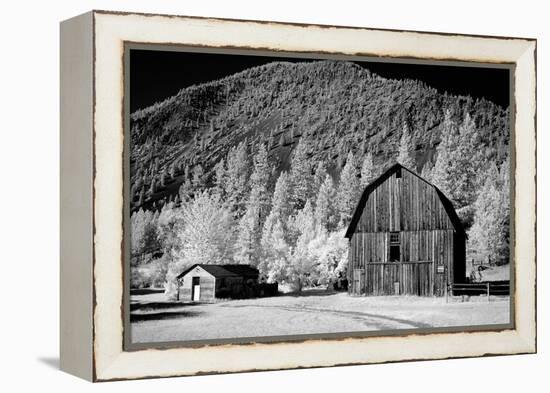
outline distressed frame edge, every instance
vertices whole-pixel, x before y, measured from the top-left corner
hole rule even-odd
[[[515,139],[514,207],[513,211],[514,217],[513,221],[515,234],[514,257],[516,262],[514,271],[515,303],[515,311],[516,329],[529,353],[537,353],[537,200],[537,58],[537,41],[533,40],[527,44],[525,50],[516,62],[514,119],[516,132]],[[528,263],[520,265],[517,261],[521,259],[518,250],[528,253]],[[518,270],[522,277],[518,281]],[[520,134],[520,129],[525,135]],[[521,106],[523,110],[517,110]]]
[[[319,365],[304,365],[273,368],[261,368],[264,370],[309,367],[325,367],[349,364],[362,364],[388,362],[418,360],[441,359],[445,358],[500,355],[510,354],[531,353],[536,352],[536,310],[533,310],[533,319],[534,325],[532,331],[526,331],[523,327],[518,325],[513,333],[516,333],[514,338],[521,348],[517,348],[509,353],[502,352],[496,353],[487,353],[471,354],[452,356],[429,356],[425,358],[411,358],[403,357],[398,360],[362,361],[358,363],[354,362],[350,363],[338,363]],[[140,376],[125,376],[109,375],[108,368],[112,371],[118,367],[120,362],[125,362],[124,356],[117,356],[111,359],[111,361],[107,368],[102,368],[99,378],[93,378],[99,381],[107,380],[128,379],[175,376],[208,374],[211,373],[224,373],[250,371],[260,371],[255,369],[248,369],[200,372],[200,371],[187,373],[182,371]],[[534,73],[533,78],[535,81],[534,86],[529,86],[536,88],[536,40],[526,40],[524,51],[532,61],[527,61],[527,66],[532,65]],[[533,114],[536,120],[536,98],[532,95],[533,91],[528,91],[528,96],[530,96],[533,106]],[[534,152],[536,155],[536,124],[533,122],[533,127],[527,131],[532,131],[532,135],[527,135],[533,137],[535,141]],[[536,250],[531,250],[534,251],[535,264],[532,264],[531,269],[534,273],[533,279],[536,286]],[[536,300],[536,296],[532,296],[529,303],[534,303],[521,306],[521,309],[532,307],[533,309]],[[532,234],[536,237],[536,214],[532,217],[533,225],[533,230]],[[534,170],[535,182],[531,185],[536,189],[536,162],[534,162]],[[286,25],[283,23],[278,23],[272,22],[272,25]],[[536,288],[534,288],[533,295],[536,295]],[[464,36],[469,37],[466,35],[451,35],[454,36]],[[536,208],[536,194],[534,202]],[[499,39],[506,39],[501,37],[496,37]],[[139,351],[142,352],[152,352],[150,351]],[[362,30],[371,30],[366,28]],[[399,34],[398,31],[393,34]],[[111,15],[114,13],[107,13]]]
[[[202,20],[207,21],[233,22],[292,26],[297,27],[314,27],[330,29],[332,28],[339,29],[348,29],[365,30],[385,32],[410,33],[417,33],[422,35],[427,34],[438,35],[451,37],[458,36],[476,38],[503,39],[504,40],[517,40],[536,41],[536,37],[518,37],[478,34],[457,33],[421,30],[397,29],[374,27],[368,27],[352,25],[335,25],[315,23],[276,21],[257,19],[227,18],[219,17],[208,17],[193,15],[157,13],[152,13],[133,11],[118,11],[99,9],[95,9],[90,12],[100,15],[139,16]]]

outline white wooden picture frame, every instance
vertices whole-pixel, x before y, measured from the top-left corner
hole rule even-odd
[[[536,100],[536,39],[470,36],[420,32],[230,20],[177,16],[92,11],[61,23],[61,294],[61,369],[90,381],[100,381],[328,366],[530,353],[536,352]],[[513,67],[513,128],[515,132],[511,148],[514,156],[512,225],[514,229],[513,310],[513,326],[505,329],[421,334],[408,333],[365,337],[332,337],[283,342],[231,343],[160,348],[127,349],[124,340],[125,323],[124,306],[124,172],[124,57],[125,45],[130,43],[235,50],[253,50],[350,56],[370,56],[406,60],[504,64]]]

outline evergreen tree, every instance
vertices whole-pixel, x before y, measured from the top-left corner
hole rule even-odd
[[[259,206],[255,203],[249,203],[246,212],[240,220],[237,232],[237,239],[235,247],[235,253],[234,258],[237,263],[244,264],[251,264],[256,265],[258,259],[259,253],[258,243],[260,239],[258,235],[259,221]]]
[[[290,212],[288,176],[286,172],[282,172],[277,180],[271,203],[271,210],[264,223],[262,233],[260,244],[262,257],[258,266],[262,275],[267,278],[269,282],[281,279],[283,274],[286,270],[288,245],[287,241],[288,227],[288,221]]]
[[[192,184],[194,193],[200,192],[204,190],[206,182],[205,181],[204,169],[203,169],[202,165],[198,164],[193,169],[193,175]]]
[[[336,204],[339,214],[339,225],[347,226],[350,221],[358,200],[358,196],[359,184],[356,171],[355,159],[352,152],[350,151],[347,157],[346,163],[341,173],[336,199]]]
[[[325,164],[323,160],[322,160],[320,161],[319,161],[315,170],[312,193],[313,195],[317,195],[318,194],[321,187],[325,181],[327,174],[327,172]]]
[[[487,260],[497,255],[499,246],[502,227],[500,226],[499,208],[501,201],[501,197],[499,193],[497,180],[498,176],[498,170],[493,163],[486,173],[484,184],[481,189],[477,200],[475,206],[474,222],[469,232],[469,241],[471,246],[477,253],[478,259]]]
[[[413,155],[414,151],[413,141],[407,123],[403,123],[402,134],[400,141],[397,162],[406,168],[416,172],[416,163]]]
[[[471,226],[474,218],[474,206],[479,190],[485,181],[483,172],[479,169],[484,167],[485,159],[479,155],[479,137],[474,121],[466,111],[463,121],[459,128],[451,119],[448,110],[443,125],[440,144],[437,150],[437,159],[431,174],[431,180],[453,203],[459,217],[467,229]]]
[[[131,245],[132,255],[136,257],[142,257],[144,254],[149,253],[159,247],[158,239],[156,217],[150,210],[145,211],[141,209],[131,216]]]
[[[434,166],[430,160],[428,160],[423,166],[422,168],[421,175],[422,178],[429,182],[432,182],[432,175]]]
[[[160,177],[160,185],[161,187],[165,187],[166,185],[166,174],[164,170],[163,170]]]
[[[214,167],[214,188],[215,192],[219,194],[222,201],[225,197],[226,181],[226,176],[225,161],[223,158],[219,161],[218,161]]]
[[[155,177],[152,177],[150,186],[149,190],[149,194],[152,196],[156,191],[156,181]]]
[[[493,262],[508,263],[510,254],[510,199],[509,160],[507,157],[498,169],[495,163],[491,163],[488,169],[484,174],[485,181],[479,193],[476,201],[474,205],[475,209],[473,224],[469,232],[469,250],[477,253],[477,259],[488,261],[489,259]]]
[[[456,125],[451,118],[450,110],[446,110],[445,116],[440,135],[441,140],[437,148],[437,158],[432,173],[432,183],[440,189],[445,195],[450,196],[453,182],[452,165],[452,153],[456,148],[456,136],[457,134]]]
[[[176,177],[177,167],[177,163],[174,161],[170,167],[170,169],[169,174],[171,179],[174,179]]]
[[[247,151],[245,142],[241,142],[237,147],[234,147],[230,150],[227,158],[225,176],[225,190],[227,206],[234,213],[235,217],[241,217],[245,209],[246,196],[248,193],[248,179],[249,175],[248,170],[249,165],[247,157]]]
[[[140,209],[131,215],[131,252],[132,256],[140,256],[142,249],[142,240],[144,236],[145,220],[145,215],[144,210]]]
[[[299,210],[303,208],[307,199],[310,197],[312,185],[311,182],[311,165],[307,156],[307,142],[301,138],[296,148],[292,159],[290,172],[289,176],[289,180],[291,188],[291,192],[290,197],[292,206],[295,210]]]
[[[269,202],[267,190],[267,186],[271,171],[268,161],[267,154],[265,147],[261,145],[254,159],[254,170],[250,178],[251,190],[247,205],[246,212],[241,219],[239,225],[235,256],[235,260],[240,263],[247,264],[251,263],[257,265],[260,254],[261,227],[264,215],[268,208]]]
[[[268,185],[272,169],[269,163],[267,152],[264,144],[261,144],[256,155],[254,157],[254,168],[250,180],[251,193],[250,194],[249,203],[258,204],[258,213],[260,217],[265,217],[267,211],[269,207],[269,202]]]
[[[333,231],[337,219],[336,216],[335,205],[336,193],[331,176],[327,174],[324,181],[319,190],[315,206],[314,219],[319,230],[328,231]]]
[[[156,157],[154,161],[154,172],[157,173],[159,171],[160,161],[159,157]]]
[[[366,154],[361,167],[361,174],[360,185],[362,190],[373,181],[376,177],[372,154],[370,152]]]
[[[459,209],[462,207],[472,205],[475,201],[477,194],[477,186],[478,168],[482,162],[477,154],[479,143],[479,139],[476,127],[474,122],[470,115],[466,112],[463,122],[459,128],[458,142],[456,145],[455,150],[451,152],[452,160],[453,185],[451,189],[451,198],[456,204]]]
[[[138,184],[137,183],[133,183],[130,190],[130,200],[133,202],[137,193],[138,188]]]
[[[496,249],[497,256],[500,261],[509,261],[510,251],[510,176],[509,178],[510,168],[509,156],[506,157],[499,170],[498,187],[499,185],[499,203],[498,216],[499,234],[500,234]]]
[[[138,201],[137,205],[140,206],[144,203],[145,199],[145,191],[144,187],[142,187],[139,193]]]
[[[269,215],[275,217],[279,219],[283,225],[283,229],[286,224],[291,211],[290,200],[289,177],[286,172],[282,172],[277,180],[274,191],[271,205],[272,207]]]
[[[183,182],[180,186],[178,193],[180,198],[182,201],[186,201],[190,199],[192,197],[193,193],[193,186],[189,178],[185,178]]]

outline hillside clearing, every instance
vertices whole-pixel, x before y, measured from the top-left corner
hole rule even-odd
[[[493,301],[457,302],[446,303],[444,298],[400,297],[353,297],[340,293],[311,291],[300,295],[289,295],[267,298],[226,301],[213,304],[186,304],[161,301],[161,295],[132,296],[131,333],[133,343],[197,340],[228,338],[330,333],[339,332],[370,331],[420,328],[487,325],[508,323],[509,298],[500,298]]]

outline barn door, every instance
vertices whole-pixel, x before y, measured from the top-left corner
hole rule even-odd
[[[354,269],[353,274],[353,293],[358,295],[364,292],[363,290],[364,282],[364,270],[362,269]]]
[[[192,300],[195,301],[199,301],[200,299],[200,277],[193,277],[192,280]]]

